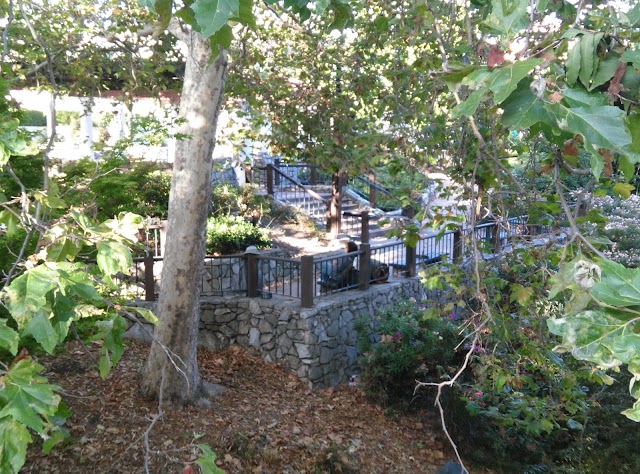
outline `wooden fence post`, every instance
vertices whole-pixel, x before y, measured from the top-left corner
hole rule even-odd
[[[267,194],[271,196],[275,195],[274,194],[274,172],[273,165],[271,164],[267,164],[266,168],[267,188]]]
[[[144,277],[145,297],[145,301],[155,301],[155,291],[154,266],[154,258],[151,252],[146,252],[143,264],[144,266]]]
[[[454,231],[453,236],[453,262],[458,263],[462,260],[463,246],[462,234],[462,230],[460,226],[458,226],[457,230]]]
[[[412,246],[406,245],[405,260],[407,268],[407,277],[415,277],[417,273],[416,270],[416,247]],[[405,214],[408,219],[413,219],[415,216],[415,209],[411,206],[407,206],[403,209],[405,210]]]
[[[494,254],[499,254],[501,250],[501,226],[500,221],[496,221],[493,227],[493,250]]]
[[[369,243],[362,242],[359,247],[359,249],[362,253],[358,257],[359,285],[359,290],[365,290],[369,289],[370,285],[371,273],[371,252]]]
[[[365,210],[360,213],[361,219],[361,232],[360,239],[362,244],[369,244],[370,240],[369,223],[369,216],[368,211]]]
[[[301,280],[300,282],[301,306],[305,308],[309,308],[313,307],[314,292],[316,283],[314,277],[314,260],[313,256],[301,256]]]
[[[259,259],[257,254],[251,253],[246,253],[247,263],[246,261],[247,269],[247,296],[252,298],[258,296],[258,283],[259,279],[258,270],[258,263]]]
[[[277,188],[280,184],[280,177],[278,173],[274,173],[274,183]],[[277,159],[274,159],[274,163],[273,168],[278,169],[280,169],[280,164],[281,160],[279,158],[275,158]]]

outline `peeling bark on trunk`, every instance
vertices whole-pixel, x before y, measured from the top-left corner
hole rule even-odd
[[[188,37],[189,49],[180,106],[180,116],[187,120],[179,132],[189,135],[187,139],[178,141],[176,147],[168,214],[168,225],[158,310],[159,325],[155,331],[157,340],[152,345],[141,385],[141,392],[147,397],[178,405],[203,403],[211,394],[213,388],[200,378],[197,361],[197,343],[200,312],[199,304],[200,280],[205,253],[206,224],[211,192],[212,153],[215,145],[217,121],[223,97],[227,63],[225,50],[212,62],[209,44],[200,34],[192,32]]]

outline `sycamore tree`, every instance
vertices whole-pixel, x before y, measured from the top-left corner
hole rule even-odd
[[[185,75],[181,98],[180,115],[184,120],[180,133],[188,138],[178,142],[175,154],[168,215],[167,237],[161,287],[157,310],[160,323],[157,329],[142,382],[142,391],[146,396],[177,404],[198,403],[207,404],[210,397],[218,392],[220,388],[204,382],[197,371],[197,341],[200,312],[199,303],[199,278],[205,255],[205,225],[211,189],[210,178],[218,117],[223,100],[228,64],[227,49],[232,42],[234,29],[255,26],[252,0],[233,0],[229,2],[199,1],[175,4],[171,1],[146,2],[160,17],[159,30],[167,28],[187,46]],[[337,0],[330,2],[318,2],[315,6],[316,13],[333,12],[337,18],[349,13],[347,2]],[[290,10],[296,19],[308,19],[312,13],[306,0],[291,1],[284,1],[284,7]],[[267,2],[277,9],[282,9],[278,2]]]

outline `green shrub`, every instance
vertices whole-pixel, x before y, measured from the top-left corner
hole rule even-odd
[[[46,127],[47,124],[46,117],[42,112],[35,110],[22,110],[22,116],[20,121],[22,126]]]
[[[158,165],[152,163],[138,162],[131,163],[118,158],[95,163],[87,158],[63,167],[64,180],[60,182],[60,188],[67,187],[66,199],[75,205],[85,207],[100,220],[111,218],[121,212],[131,212],[140,215],[165,219],[167,215],[171,178],[170,172],[165,171]]]
[[[9,158],[9,163],[15,173],[27,190],[38,189],[42,187],[44,178],[44,160],[42,155],[38,154],[33,156],[13,156]],[[20,186],[7,172],[0,168],[0,192],[9,199],[20,195]]]
[[[415,299],[410,298],[378,312],[373,323],[374,333],[380,335],[375,342],[370,339],[371,325],[365,320],[360,320],[356,326],[359,339],[358,348],[363,353],[361,378],[366,392],[371,398],[390,405],[401,405],[413,399],[416,379],[438,381],[449,376],[451,370],[459,361],[459,354],[455,349],[460,340],[457,325],[449,316],[434,318],[426,318],[424,305],[417,303]]]
[[[446,317],[434,318],[445,311],[422,310],[415,302],[407,301],[380,313],[377,322],[378,341],[372,342],[368,335],[371,325],[365,321],[359,321],[360,348],[364,351],[362,379],[365,391],[374,398],[391,406],[406,405],[410,399],[415,410],[432,406],[414,402],[415,381],[440,382],[449,378],[463,355],[471,352],[469,365],[453,386],[444,389],[442,399],[448,428],[466,460],[502,472],[589,473],[638,471],[638,463],[632,452],[640,436],[635,424],[618,413],[621,409],[605,405],[610,399],[619,400],[619,407],[628,402],[628,381],[623,377],[610,388],[602,384],[604,375],[589,364],[576,360],[569,354],[558,354],[553,351],[559,340],[547,330],[546,320],[564,314],[563,302],[550,302],[545,298],[548,288],[546,278],[553,270],[543,249],[528,248],[514,251],[499,261],[484,263],[479,267],[492,317],[482,329],[475,346],[469,338],[456,353],[455,348],[461,337],[455,324]],[[467,285],[466,307],[479,309],[473,286],[461,279],[458,288],[450,282],[452,292]],[[436,390],[424,387],[416,394],[426,400],[435,396]],[[455,276],[454,272],[440,272],[440,281]],[[602,460],[602,452],[611,457]]]
[[[56,111],[56,121],[58,125],[78,127],[79,129],[79,123],[81,115],[79,112],[69,111]]]
[[[221,215],[209,218],[207,222],[207,236],[206,249],[208,254],[231,254],[243,251],[249,246],[255,246],[259,248],[268,248],[271,243],[266,233],[241,217],[228,215]]]
[[[250,218],[255,224],[263,216],[269,213],[271,202],[267,197],[255,195],[253,185],[236,186],[226,183],[222,183],[213,187],[212,192],[211,203],[212,215],[237,215]]]

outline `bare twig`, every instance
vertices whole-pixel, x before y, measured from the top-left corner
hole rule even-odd
[[[583,242],[585,246],[602,259],[607,259],[598,249],[596,249],[593,245],[580,231],[576,223],[575,218],[565,198],[560,177],[560,164],[561,158],[557,157],[554,163],[554,177],[556,189],[561,206],[567,218],[570,228],[571,238],[567,245],[575,240],[576,238]]]
[[[150,473],[149,466],[149,435],[155,425],[163,416],[163,394],[164,386],[166,378],[166,363],[162,369],[160,388],[158,403],[158,413],[152,420],[149,426],[145,431],[143,435],[144,445],[144,461],[145,473],[148,474]]]
[[[85,354],[86,355],[90,357],[93,361],[96,361],[96,357],[90,351],[81,339],[78,334],[75,326],[73,322],[72,322],[70,326],[73,334],[76,339],[80,344]]]
[[[9,36],[9,31],[13,22],[14,18],[13,0],[9,0],[8,5],[8,9],[9,13],[7,18],[7,22],[3,30],[2,37],[2,54],[0,60],[0,66],[4,65],[5,57],[9,54],[8,41]]]

